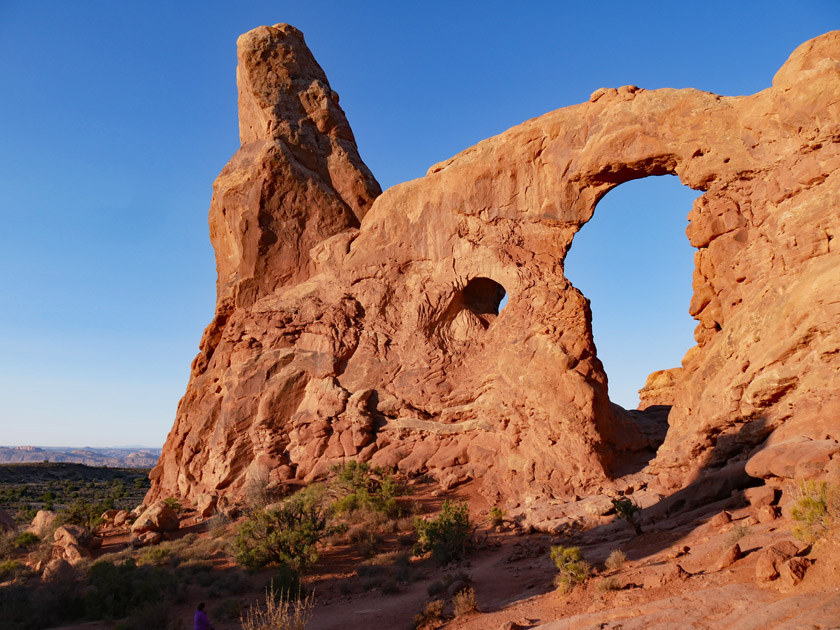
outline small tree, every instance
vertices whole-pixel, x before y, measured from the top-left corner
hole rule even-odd
[[[431,551],[436,558],[443,562],[464,558],[466,551],[466,544],[470,534],[471,525],[466,503],[453,504],[448,501],[444,501],[440,514],[431,521],[415,517],[414,524],[418,539],[414,547],[414,553],[418,555]]]
[[[276,508],[256,510],[240,527],[233,544],[237,562],[246,567],[255,568],[275,564],[285,564],[297,570],[308,567],[318,560],[318,543],[329,534],[327,510],[318,491],[313,491],[314,486],[293,495]]]
[[[620,497],[611,499],[614,508],[618,516],[630,524],[637,536],[643,533],[640,523],[640,515],[641,509],[635,501],[627,497]]]
[[[591,576],[591,565],[584,560],[579,547],[572,547],[566,548],[561,545],[551,546],[551,558],[555,563],[558,570],[558,574],[555,578],[555,584],[563,593],[567,593],[576,586],[585,582]]]

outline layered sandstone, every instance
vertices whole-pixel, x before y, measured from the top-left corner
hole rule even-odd
[[[744,464],[752,451],[814,441],[827,445],[826,469],[837,468],[840,433],[840,261],[836,238],[840,224],[840,32],[829,33],[798,47],[767,89],[753,96],[728,97],[692,90],[600,89],[587,102],[532,119],[430,168],[426,176],[383,192],[361,160],[338,99],[296,29],[282,25],[259,28],[240,37],[238,80],[242,146],[216,181],[209,219],[219,276],[216,317],[206,330],[147,500],[168,496],[237,495],[252,478],[274,482],[314,479],[342,460],[357,459],[436,476],[444,486],[475,478],[490,499],[511,503],[599,490],[634,452],[656,446],[655,431],[608,400],[607,379],[593,344],[588,300],[564,276],[564,259],[575,236],[609,189],[635,178],[671,174],[703,193],[689,213],[688,237],[696,250],[691,313],[698,321],[696,340],[673,383],[668,435],[646,473],[666,489],[678,488],[734,459]],[[768,476],[759,459],[750,474]]]

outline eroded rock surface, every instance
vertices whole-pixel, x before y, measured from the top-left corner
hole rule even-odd
[[[671,173],[702,194],[689,212],[688,238],[697,249],[690,312],[698,321],[696,341],[668,384],[670,431],[646,473],[665,490],[676,490],[733,460],[791,443],[840,441],[840,261],[836,236],[840,227],[840,31],[832,32],[799,46],[766,90],[752,96],[726,97],[690,89],[649,91],[631,86],[596,91],[589,101],[532,119],[430,168],[427,176],[381,191],[360,157],[337,97],[296,29],[282,25],[257,28],[238,39],[241,148],[216,180],[209,223],[219,272],[216,316],[205,332],[185,396],[157,467],[147,501],[173,495],[195,500],[202,495],[238,495],[249,481],[312,480],[336,463],[352,458],[434,475],[446,486],[476,478],[490,500],[524,504],[542,497],[566,497],[599,489],[632,453],[657,446],[631,413],[609,403],[606,377],[593,344],[588,300],[564,276],[564,259],[575,235],[610,189],[628,180]],[[837,450],[821,449],[819,459],[826,471],[840,467]],[[754,463],[759,477],[785,473],[765,465]]]

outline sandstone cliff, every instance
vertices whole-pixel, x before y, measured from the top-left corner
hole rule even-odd
[[[589,492],[604,487],[634,453],[659,446],[656,424],[609,403],[606,376],[593,344],[588,301],[564,276],[564,259],[575,235],[610,188],[637,178],[675,173],[686,186],[705,191],[690,210],[688,236],[696,250],[691,313],[697,320],[696,341],[668,382],[673,402],[666,439],[644,473],[652,484],[671,492],[727,465],[760,477],[822,474],[840,466],[840,255],[836,239],[840,221],[840,30],[799,46],[766,90],[752,96],[728,97],[692,90],[600,89],[587,102],[530,120],[430,168],[426,176],[382,193],[359,155],[338,98],[295,28],[280,25],[252,30],[237,41],[241,147],[215,183],[209,223],[219,273],[217,314],[205,332],[188,387],[157,467],[148,500],[172,494],[192,499],[204,494],[236,496],[250,479],[309,481],[348,457],[433,475],[445,486],[475,478],[488,498],[509,504]],[[806,465],[774,469],[786,456]],[[499,315],[499,302],[506,293],[510,302]]]

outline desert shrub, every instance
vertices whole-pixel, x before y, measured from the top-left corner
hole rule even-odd
[[[503,524],[504,518],[504,512],[497,505],[491,508],[489,515],[490,522],[493,527],[498,527]]]
[[[217,513],[206,520],[205,525],[210,534],[211,537],[216,538],[222,538],[227,532],[228,528],[231,523],[231,519],[221,513]]]
[[[616,514],[630,524],[636,534],[639,535],[643,533],[640,522],[641,514],[641,509],[634,499],[626,497],[615,498],[611,499],[612,504]]]
[[[169,547],[159,546],[157,547],[151,547],[147,549],[140,555],[140,564],[162,564],[166,562],[170,559],[171,552]]]
[[[611,576],[603,579],[598,583],[598,588],[599,592],[603,593],[611,591],[620,590],[621,588],[621,584],[616,578]]]
[[[466,544],[469,538],[471,525],[466,502],[454,504],[444,500],[440,514],[435,518],[430,520],[415,518],[414,525],[417,535],[417,541],[414,547],[414,553],[419,556],[430,551],[439,561],[446,562],[463,558],[466,552]]]
[[[327,509],[324,504],[322,495],[317,492],[307,492],[311,487],[292,496],[275,508],[253,511],[250,518],[241,525],[233,542],[233,546],[236,562],[251,569],[274,564],[286,564],[297,570],[308,567],[318,559],[318,543],[329,534]]]
[[[266,592],[264,608],[258,604],[247,609],[244,615],[239,618],[243,630],[304,630],[311,616],[315,601],[311,595],[297,600],[282,597],[278,597],[278,593],[273,588],[269,588]]]
[[[475,599],[475,592],[473,588],[466,588],[457,592],[452,598],[455,616],[457,617],[477,611],[477,607]]]
[[[742,524],[734,526],[732,530],[730,530],[724,539],[722,547],[725,551],[737,543],[743,538],[751,533],[751,528],[746,525]]]
[[[792,516],[798,523],[793,530],[794,535],[805,542],[812,544],[819,539],[827,536],[840,525],[840,487],[825,482],[803,481],[798,484],[795,496],[796,500],[792,512]]]
[[[12,554],[13,554],[16,548],[15,541],[17,534],[13,531],[5,531],[7,532],[0,531],[0,559],[7,558]]]
[[[442,616],[444,607],[444,600],[435,600],[428,602],[423,612],[414,616],[414,627],[418,629],[423,627],[432,622],[440,620]]]
[[[333,506],[335,513],[339,515],[356,511],[366,511],[380,513],[392,518],[399,518],[404,513],[397,499],[408,492],[407,487],[397,481],[391,473],[382,469],[371,469],[370,464],[352,461],[333,467],[334,477],[330,485],[332,490],[338,497]]]
[[[164,504],[168,507],[176,512],[180,513],[182,511],[182,507],[178,499],[171,496],[164,499]]]
[[[381,586],[381,592],[384,594],[389,595],[398,593],[400,590],[398,585],[395,580],[388,580],[383,582]]]
[[[16,560],[10,559],[0,563],[0,582],[11,580],[27,575],[30,572],[27,566]]]
[[[299,599],[306,595],[306,590],[302,584],[298,572],[293,568],[286,565],[279,565],[273,575],[265,590],[274,592],[287,598]]]
[[[74,501],[65,509],[57,512],[55,522],[57,527],[64,524],[74,524],[85,527],[92,531],[102,523],[101,514],[109,509],[113,509],[113,501],[106,501],[95,504],[80,498]]]
[[[34,586],[15,583],[0,588],[0,628],[23,628],[32,630],[66,625],[82,617],[84,612],[77,585],[72,582],[54,584],[43,586]]]
[[[40,538],[36,534],[26,531],[19,534],[14,538],[13,542],[14,548],[27,548],[37,544],[40,542]]]
[[[150,603],[158,603],[166,601],[178,593],[178,584],[174,574],[159,567],[150,565],[140,566],[130,559],[119,565],[100,560],[91,566],[89,574],[90,586],[85,595],[85,612],[90,619],[110,619],[123,618]]]
[[[442,581],[435,581],[430,584],[427,588],[427,593],[430,597],[441,593],[446,590],[446,587]]]
[[[623,568],[627,561],[627,558],[625,553],[619,549],[614,549],[610,553],[605,562],[605,567],[609,570],[617,571]]]
[[[579,547],[564,547],[561,545],[551,546],[551,558],[559,571],[554,580],[555,585],[562,593],[566,593],[570,591],[576,586],[585,582],[591,576],[591,566],[583,558]]]

